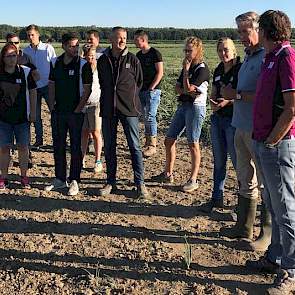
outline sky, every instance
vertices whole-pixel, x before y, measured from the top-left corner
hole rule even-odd
[[[25,26],[32,23],[42,26],[87,26],[110,27],[118,25],[129,27],[164,27],[187,28],[210,28],[235,27],[234,17],[242,13],[248,11],[254,11],[261,13],[269,9],[282,10],[289,15],[293,27],[295,27],[295,1],[293,0],[222,0],[217,1],[213,0],[145,0],[71,0],[34,0],[18,1],[15,3],[5,0],[0,0],[2,13],[0,23],[16,26]],[[13,10],[12,5],[16,5]]]

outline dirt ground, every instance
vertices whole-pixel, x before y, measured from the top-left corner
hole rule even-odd
[[[212,156],[209,148],[202,146],[202,161],[199,178],[201,188],[195,193],[191,194],[180,192],[180,186],[188,179],[190,168],[189,156],[185,139],[181,139],[178,148],[175,174],[176,180],[174,185],[163,185],[151,181],[151,176],[162,172],[165,157],[162,132],[160,135],[159,152],[155,158],[145,160],[146,183],[151,193],[151,199],[143,201],[136,201],[132,183],[133,178],[129,154],[124,137],[120,133],[118,141],[118,194],[105,197],[97,197],[97,190],[104,184],[105,174],[94,175],[92,171],[94,155],[87,155],[87,168],[82,173],[81,193],[74,197],[67,196],[66,192],[46,192],[42,189],[54,178],[54,166],[48,113],[46,113],[45,124],[45,145],[39,152],[33,152],[34,167],[30,172],[33,188],[28,190],[19,189],[18,168],[11,167],[12,188],[1,194],[0,201],[0,295],[31,294],[35,295],[68,294],[210,294],[248,294],[255,295],[264,294],[266,289],[272,281],[272,277],[251,272],[243,266],[246,259],[258,257],[259,253],[253,253],[239,250],[239,242],[218,236],[221,226],[233,224],[230,217],[236,201],[236,185],[235,174],[230,167],[225,194],[226,208],[205,216],[197,208],[210,198],[212,186]],[[188,270],[185,261],[185,250],[188,246],[185,241],[185,236],[192,251],[192,260]],[[257,222],[254,234],[260,233]]]

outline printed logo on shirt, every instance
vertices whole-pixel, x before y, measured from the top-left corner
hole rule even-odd
[[[73,76],[75,73],[75,71],[73,70],[69,70],[69,76]]]
[[[16,84],[21,84],[22,82],[22,80],[20,79],[16,79]]]
[[[220,81],[221,80],[221,76],[217,76],[216,78],[215,76],[215,82]]]
[[[131,63],[126,63],[126,69],[129,69],[131,65],[129,64]]]
[[[273,65],[274,67],[274,62],[270,62],[268,66],[268,69],[272,69]]]

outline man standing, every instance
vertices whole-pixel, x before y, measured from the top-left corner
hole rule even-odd
[[[221,93],[226,97],[234,100],[234,106],[232,124],[236,129],[235,136],[235,146],[237,158],[237,166],[236,171],[239,184],[239,189],[237,213],[237,221],[234,227],[230,228],[221,228],[221,234],[233,238],[240,238],[253,239],[253,228],[255,220],[259,190],[261,183],[259,178],[259,171],[257,171],[255,163],[255,157],[252,145],[253,117],[253,102],[255,95],[257,81],[260,74],[262,62],[265,52],[259,43],[258,34],[258,14],[254,12],[247,12],[236,17],[236,21],[241,41],[245,47],[246,56],[238,74],[238,82],[236,91],[229,86],[222,88]],[[270,243],[271,235],[271,221],[270,214],[263,203],[261,213],[261,233],[259,239],[255,242],[250,244],[250,248],[253,250],[265,251]]]
[[[91,92],[92,76],[91,66],[85,60],[80,58],[78,54],[79,50],[79,38],[77,33],[67,33],[62,36],[62,46],[64,53],[55,60],[52,61],[51,66],[49,80],[49,108],[51,112],[52,120],[55,169],[55,179],[50,186],[45,187],[46,191],[63,188],[67,187],[66,176],[66,141],[68,130],[70,137],[70,146],[71,156],[70,173],[69,177],[70,183],[68,194],[73,196],[78,194],[79,190],[78,184],[80,181],[80,176],[82,165],[81,138],[81,134],[84,117],[82,110],[86,103]]]
[[[37,82],[37,100],[36,117],[36,121],[34,124],[36,137],[34,142],[33,147],[38,149],[39,147],[43,145],[43,131],[41,110],[42,100],[42,96],[48,105],[48,80],[50,68],[50,61],[56,56],[54,48],[50,44],[46,44],[40,41],[40,35],[38,26],[33,24],[26,27],[27,36],[31,44],[28,47],[24,48],[23,52],[30,56],[40,75],[40,78]]]
[[[295,51],[290,45],[291,31],[291,23],[287,15],[280,11],[268,10],[262,14],[259,20],[259,39],[266,51],[265,58],[259,79],[254,103],[253,128],[254,149],[258,165],[262,175],[265,187],[264,192],[264,198],[272,217],[272,240],[265,255],[256,261],[247,261],[246,265],[262,272],[279,272],[273,286],[267,290],[267,294],[274,295],[294,294],[295,290],[295,192],[294,188],[295,178]],[[280,266],[276,263],[280,260]]]
[[[107,49],[98,61],[97,67],[101,89],[101,97],[100,101],[101,105],[102,126],[104,141],[104,146],[107,174],[107,183],[105,187],[100,190],[100,195],[107,195],[116,189],[116,178],[117,162],[116,149],[117,127],[120,120],[123,127],[131,155],[133,172],[134,172],[134,180],[137,190],[137,197],[143,198],[148,196],[148,192],[144,184],[144,177],[142,153],[140,148],[139,135],[139,122],[138,117],[140,109],[140,105],[138,93],[142,85],[142,72],[139,60],[133,54],[129,52],[126,46],[127,36],[127,32],[125,28],[121,27],[113,27],[110,39],[112,47]]]
[[[145,144],[145,148],[143,152],[145,157],[149,157],[156,154],[157,136],[157,121],[156,119],[157,111],[160,101],[161,90],[160,89],[160,83],[163,76],[163,63],[161,53],[156,49],[150,46],[148,42],[148,36],[146,32],[142,30],[136,30],[134,38],[134,43],[140,50],[136,55],[140,62],[142,67],[143,73],[143,85],[139,94],[141,102],[144,117],[145,133],[146,140]]]
[[[103,48],[99,47],[99,43],[100,39],[99,38],[99,32],[97,30],[93,29],[89,30],[88,30],[86,34],[86,39],[87,43],[91,45],[91,46],[96,48],[96,59],[100,59],[99,58],[102,54],[104,52],[105,48]]]

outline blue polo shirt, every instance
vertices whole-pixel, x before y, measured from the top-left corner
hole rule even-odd
[[[239,71],[238,78],[237,91],[239,92],[243,91],[255,93],[257,81],[260,74],[264,56],[266,51],[262,48],[259,48],[251,54],[246,54],[244,61]],[[244,101],[242,100],[235,100],[234,103],[233,111],[232,126],[248,132],[252,132],[253,126],[253,102]]]

